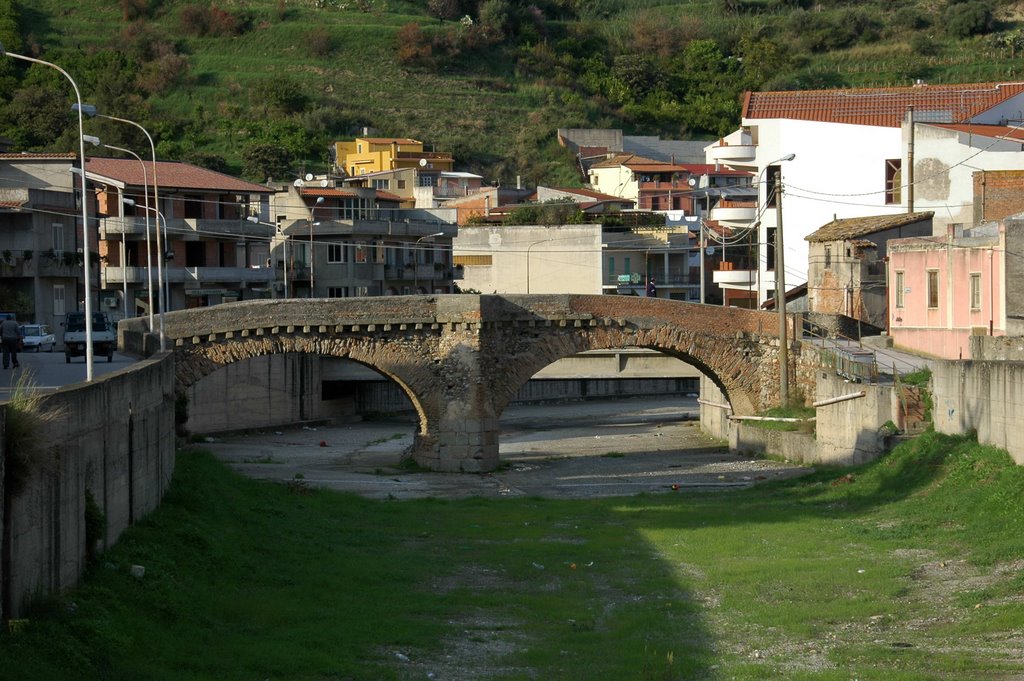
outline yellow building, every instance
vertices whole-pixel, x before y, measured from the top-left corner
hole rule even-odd
[[[428,168],[438,171],[452,171],[454,162],[450,153],[445,152],[425,151],[422,142],[407,138],[377,138],[365,137],[335,143],[335,165],[344,173],[352,177],[378,172],[395,170],[405,168]]]

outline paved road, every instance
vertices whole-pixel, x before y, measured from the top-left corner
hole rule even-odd
[[[66,363],[64,352],[19,352],[19,369],[0,370],[0,401],[8,399],[13,388],[21,378],[27,377],[34,389],[48,391],[86,380],[86,364],[83,357],[73,358],[70,364]],[[94,360],[93,369],[94,377],[122,369],[137,361],[135,358],[115,352],[112,362],[108,363],[106,357],[99,357]]]
[[[625,400],[510,407],[503,416],[499,454],[502,464],[500,471],[483,475],[410,472],[400,464],[405,450],[411,443],[415,425],[408,419],[366,422],[328,427],[274,430],[212,439],[204,445],[237,470],[252,477],[329,488],[379,499],[486,497],[542,496],[552,498],[581,498],[629,495],[645,492],[684,493],[698,489],[748,486],[763,480],[800,475],[809,469],[771,461],[747,459],[730,454],[724,446],[702,434],[695,419],[697,407],[695,398],[642,398]]]

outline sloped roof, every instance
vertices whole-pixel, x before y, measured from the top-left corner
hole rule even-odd
[[[726,166],[711,164],[682,164],[682,168],[695,175],[739,176],[752,176],[754,172],[743,170],[737,170]]]
[[[930,124],[934,127],[950,130],[962,133],[992,138],[1011,139],[1017,141],[1024,141],[1024,129],[1016,126],[989,125],[973,124]]]
[[[162,190],[182,189],[213,192],[273,194],[274,190],[265,186],[252,183],[218,172],[181,162],[157,161],[156,166],[158,187]],[[132,186],[142,186],[153,181],[151,162],[145,161],[146,173],[137,159],[91,158],[86,161],[86,170],[88,175]]]
[[[929,211],[859,217],[834,220],[804,238],[809,242],[819,242],[849,240],[875,233],[931,219],[935,213]]]
[[[51,153],[23,152],[15,153],[12,152],[8,153],[0,153],[0,160],[20,160],[27,159],[50,160],[77,160],[78,154],[69,152],[63,153]]]
[[[575,188],[565,188],[553,187],[549,189],[563,193],[586,197],[595,201],[604,201],[624,203],[633,203],[632,199],[625,199],[621,197],[606,194],[589,189]]]
[[[777,118],[889,127],[899,127],[910,106],[914,106],[915,118],[918,122],[961,123],[1023,92],[1024,83],[978,83],[947,85],[919,85],[904,87],[803,91],[749,92],[745,94],[742,115],[744,119],[766,119]]]
[[[365,137],[360,137],[359,140],[374,144],[389,144],[393,143],[400,144],[422,144],[420,141],[409,138],[387,138]]]
[[[669,164],[632,154],[619,154],[594,164],[590,168],[609,168],[623,166],[632,167],[638,164],[649,164],[669,167],[673,167]]]

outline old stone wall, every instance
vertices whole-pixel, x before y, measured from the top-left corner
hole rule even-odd
[[[9,494],[4,505],[2,544],[4,582],[3,617],[18,617],[34,593],[58,592],[76,584],[84,569],[87,550],[85,522],[86,498],[89,493],[105,517],[105,533],[97,538],[98,550],[114,543],[124,530],[156,507],[169,486],[175,461],[173,358],[168,354],[86,383],[76,384],[43,397],[42,409],[54,419],[33,436],[40,449],[32,459],[23,483]]]
[[[1024,362],[1016,361],[938,361],[934,362],[932,372],[933,407],[932,416],[936,431],[951,434],[960,434],[975,430],[979,442],[1006,449],[1017,464],[1024,465],[1024,406]]]

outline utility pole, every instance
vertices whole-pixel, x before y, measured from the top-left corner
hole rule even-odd
[[[785,269],[783,223],[781,170],[776,168],[775,175],[776,230],[775,249],[775,265],[776,269],[775,280],[776,287],[775,294],[779,323],[779,366],[780,396],[781,406],[786,408],[789,404],[788,354],[787,324],[785,290]]]

